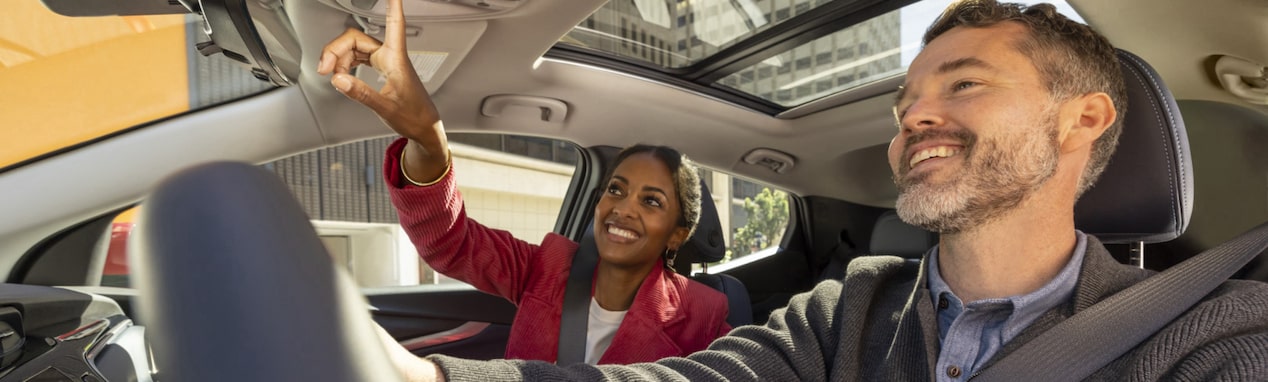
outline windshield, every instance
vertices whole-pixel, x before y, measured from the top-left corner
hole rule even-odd
[[[196,16],[184,15],[82,17],[61,16],[45,8],[39,0],[16,0],[6,2],[0,17],[0,106],[0,169],[132,127],[215,103],[247,96],[271,88],[268,84],[255,79],[244,69],[221,55],[203,57],[194,47],[203,37]]]

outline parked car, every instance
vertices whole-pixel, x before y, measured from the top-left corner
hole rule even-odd
[[[515,306],[465,285],[447,282],[418,260],[396,229],[379,167],[391,132],[369,110],[339,94],[315,69],[322,46],[350,26],[382,35],[384,2],[374,0],[262,1],[16,1],[0,12],[0,273],[0,379],[153,380],[162,375],[152,361],[165,357],[147,346],[142,283],[132,282],[124,248],[136,236],[162,230],[133,217],[157,182],[186,168],[214,161],[248,162],[278,175],[316,226],[333,263],[361,287],[374,320],[417,355],[437,353],[480,359],[501,358]],[[845,259],[869,252],[874,224],[893,207],[896,196],[885,151],[894,133],[893,96],[928,24],[948,1],[812,0],[406,0],[410,59],[437,103],[453,140],[455,169],[471,216],[532,242],[551,231],[579,240],[590,221],[591,192],[619,148],[640,142],[678,147],[701,166],[719,216],[728,263],[696,264],[695,272],[722,272],[743,282],[755,324],[825,277]],[[1162,270],[1268,219],[1268,23],[1268,6],[1254,1],[1072,0],[1059,7],[1152,64],[1175,96],[1188,128],[1195,182],[1193,214],[1186,233],[1173,241],[1145,245],[1142,256],[1124,244],[1111,248],[1123,260]],[[275,292],[238,284],[234,275],[192,274],[214,292],[268,295]],[[1268,260],[1250,263],[1237,277],[1268,281]],[[297,322],[293,332],[269,326],[263,333],[316,337]],[[379,75],[364,67],[356,75],[374,85]],[[68,354],[83,359],[83,364],[56,361]],[[227,326],[217,331],[249,331],[261,328]],[[244,312],[219,311],[206,314],[233,316]],[[243,352],[270,348],[243,344]]]

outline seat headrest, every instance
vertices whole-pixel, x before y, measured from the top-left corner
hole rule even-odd
[[[707,263],[721,261],[725,256],[726,248],[718,212],[707,185],[702,180],[701,185],[701,205],[699,221],[693,234],[680,248],[675,263],[675,269],[679,274],[690,275],[692,263]]]
[[[336,267],[296,198],[278,176],[265,169],[245,163],[214,162],[185,169],[164,179],[147,199],[138,221],[141,235],[131,238],[129,258],[140,295],[141,316],[146,318],[147,341],[164,357],[154,359],[168,379],[186,381],[221,381],[242,379],[243,371],[260,380],[399,380],[374,332],[363,295],[345,272]]]
[[[1128,105],[1118,146],[1107,167],[1097,183],[1082,196],[1075,206],[1076,228],[1095,236],[1105,243],[1160,242],[1171,240],[1182,234],[1190,220],[1193,196],[1193,180],[1187,135],[1176,102],[1158,74],[1143,59],[1120,49],[1118,55],[1127,91]]]
[[[895,211],[888,211],[879,217],[872,232],[869,248],[869,253],[873,255],[891,255],[911,259],[920,259],[926,251],[938,244],[939,238],[937,234],[903,222]]]

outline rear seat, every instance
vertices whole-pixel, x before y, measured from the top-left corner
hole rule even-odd
[[[881,215],[875,224],[870,241],[870,249],[865,253],[861,253],[846,245],[838,245],[820,276],[820,281],[829,279],[842,280],[845,274],[846,266],[854,257],[865,255],[889,255],[902,257],[908,259],[920,259],[926,251],[938,243],[938,234],[904,223],[895,212],[891,210]]]
[[[894,211],[889,211],[879,217],[871,236],[869,255],[891,255],[911,259],[920,259],[926,251],[938,243],[938,234],[913,226],[902,221]]]

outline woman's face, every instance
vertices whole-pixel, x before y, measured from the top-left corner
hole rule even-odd
[[[681,206],[670,169],[652,154],[647,152],[631,155],[618,165],[605,187],[595,209],[594,231],[596,244],[602,261],[623,267],[640,268],[654,264],[667,248],[676,249],[686,240],[689,230],[678,225]]]

